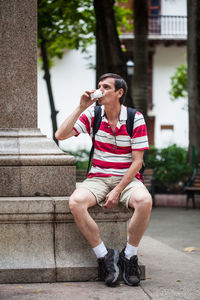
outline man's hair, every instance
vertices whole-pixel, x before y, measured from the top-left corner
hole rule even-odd
[[[120,100],[120,104],[123,104],[125,101],[126,96],[128,87],[127,88],[127,84],[126,82],[120,75],[112,73],[107,73],[102,75],[101,75],[98,81],[99,82],[107,78],[114,78],[115,82],[115,91],[119,90],[121,87],[123,90],[123,94],[121,98],[118,100]]]

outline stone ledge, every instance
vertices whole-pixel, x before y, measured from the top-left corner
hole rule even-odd
[[[42,165],[38,166],[0,166],[0,195],[7,197],[16,197],[20,196],[25,197],[31,196],[33,197],[39,195],[58,196],[71,195],[75,188],[75,166],[54,166]]]
[[[26,223],[26,221],[35,223],[36,221],[63,222],[70,222],[74,223],[74,219],[70,211],[68,202],[70,197],[0,197],[0,223],[4,223],[6,221],[7,223],[16,221]],[[127,209],[121,205],[111,210],[97,206],[90,208],[89,211],[91,215],[95,220],[107,222],[112,221],[127,221],[132,215],[131,211],[127,211]]]
[[[36,282],[75,281],[80,281],[97,280],[97,265],[96,258],[91,248],[88,243],[79,231],[69,210],[68,197],[12,197],[0,197],[0,237],[1,241],[0,246],[0,283]],[[103,210],[98,205],[90,209],[90,213],[99,226],[101,235],[107,247],[121,250],[126,243],[127,229],[127,220],[131,217],[131,212],[127,211],[124,207],[118,207],[113,210]],[[145,268],[142,264],[142,278],[145,279]]]
[[[22,129],[14,129],[1,129],[0,132],[0,195],[5,197],[38,196],[42,195],[55,196],[69,196],[74,191],[75,187],[76,172],[75,163],[75,158],[69,154],[62,152],[53,140],[49,139],[36,128]]]

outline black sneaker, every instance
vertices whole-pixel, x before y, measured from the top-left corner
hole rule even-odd
[[[130,260],[125,257],[124,248],[121,253],[119,255],[119,263],[122,269],[123,273],[123,279],[126,284],[130,286],[137,286],[140,282],[141,271],[139,266],[138,263],[138,259],[137,255],[132,256],[130,259]]]
[[[118,265],[119,257],[119,252],[116,250],[111,249],[107,249],[108,253],[102,258],[100,258],[97,260],[99,265],[98,272],[99,270],[99,277],[102,281],[103,279],[107,285],[110,286],[117,281],[119,274],[119,269]]]

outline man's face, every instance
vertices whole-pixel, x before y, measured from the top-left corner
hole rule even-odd
[[[102,92],[103,93],[103,97],[98,99],[98,101],[100,105],[104,105],[109,103],[110,104],[117,101],[119,102],[119,90],[117,91],[115,91],[115,82],[114,78],[109,78],[109,77],[99,82],[98,87]]]

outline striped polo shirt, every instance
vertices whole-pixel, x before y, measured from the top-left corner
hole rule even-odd
[[[130,166],[132,162],[132,151],[144,150],[149,148],[146,125],[142,114],[137,111],[135,115],[132,138],[131,139],[126,129],[127,111],[127,107],[121,104],[121,110],[118,122],[114,132],[113,132],[104,112],[104,106],[102,106],[102,121],[98,131],[95,136],[94,151],[92,166],[88,175],[88,177],[93,177],[95,176],[100,177],[119,176],[123,176]],[[80,115],[74,126],[77,136],[81,133],[88,133],[92,139],[93,133],[94,111],[94,105],[92,105]],[[136,173],[136,178],[141,179],[140,173]]]

